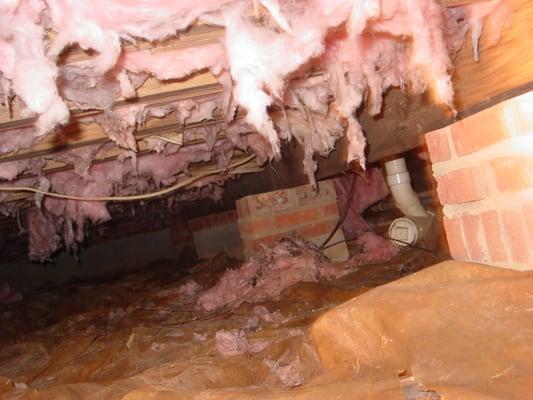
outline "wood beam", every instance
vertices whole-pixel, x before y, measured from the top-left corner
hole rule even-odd
[[[368,140],[369,146],[368,161],[375,161],[402,153],[423,144],[423,134],[442,127],[497,103],[533,89],[533,47],[530,42],[533,35],[533,3],[529,0],[508,0],[512,13],[508,26],[503,30],[500,42],[493,46],[486,35],[482,36],[480,42],[480,62],[474,62],[469,39],[455,59],[453,79],[458,117],[454,118],[450,111],[431,103],[425,95],[413,97],[406,96],[397,89],[390,90],[385,96],[383,114],[375,118],[362,113],[360,119]]]
[[[125,105],[143,103],[149,105],[163,105],[174,101],[178,101],[212,95],[222,93],[223,89],[213,75],[208,72],[204,72],[191,76],[188,80],[169,82],[161,82],[154,78],[149,78],[137,91],[137,97],[129,100],[122,98],[118,98],[113,107],[120,107]],[[36,121],[36,117],[23,117],[18,102],[14,102],[11,113],[6,107],[0,107],[0,136],[6,130],[22,128],[30,126]],[[85,117],[102,113],[102,110],[95,110],[85,111],[73,106],[70,110],[72,120],[78,120]]]
[[[127,44],[123,46],[123,51],[128,53],[137,51],[148,50],[152,53],[157,53],[184,48],[216,43],[223,36],[224,30],[218,27],[203,25],[196,25],[179,36],[152,43],[145,41],[140,41],[136,44]],[[192,91],[198,92],[200,96],[203,88],[209,91],[215,85],[221,93],[222,88],[212,74],[208,72],[202,72],[192,75],[189,79],[162,82],[154,78],[148,78],[144,84],[137,91],[137,97],[133,101],[145,103],[159,97],[169,96],[174,93]],[[18,99],[14,100],[11,109],[0,105],[0,131],[27,126],[35,123],[36,117],[24,117]],[[67,64],[87,60],[95,57],[89,53],[76,47],[65,52],[61,57],[60,64]],[[71,104],[70,109],[72,117],[78,117],[100,111],[94,110],[88,113]],[[119,97],[113,106],[119,106],[132,101]]]
[[[533,81],[533,54],[529,39],[532,35],[529,21],[533,20],[533,4],[528,0],[508,0],[513,12],[509,26],[504,30],[500,43],[490,48],[487,38],[482,36],[480,44],[481,61],[477,64],[472,58],[470,46],[466,45],[459,53],[454,63],[455,71],[453,77],[456,93],[457,109],[461,118],[509,97],[531,89]],[[368,138],[369,147],[368,160],[374,161],[403,152],[418,146],[422,134],[450,123],[454,120],[450,112],[431,103],[425,96],[408,97],[394,88],[385,95],[383,114],[377,117],[370,117],[363,112],[359,117]],[[139,90],[138,102],[157,104],[222,92],[222,88],[211,74],[206,72],[183,81],[162,83],[150,78]],[[17,155],[9,154],[0,160],[7,161],[19,156],[31,157],[48,152],[77,147],[108,140],[104,132],[97,126],[77,124],[79,129],[66,128],[68,141],[63,142],[64,138],[53,134],[29,150],[20,150]],[[223,28],[199,25],[177,38],[153,44],[141,42],[135,46],[127,45],[125,51],[133,51],[149,48],[155,52],[216,42],[223,34]],[[5,108],[0,107],[0,131],[16,127],[26,126],[35,120],[30,118],[21,118],[15,105],[14,115],[10,116]],[[177,127],[164,120],[149,121],[144,133],[160,130],[173,130]],[[87,54],[79,49],[64,55],[64,62],[73,62],[88,58]],[[451,6],[473,2],[473,0],[440,0],[441,4]],[[90,114],[74,108],[72,112],[74,121]],[[118,98],[116,106],[124,105],[128,101]]]

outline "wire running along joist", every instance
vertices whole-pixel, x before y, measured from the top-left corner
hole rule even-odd
[[[199,175],[160,190],[154,192],[136,195],[122,196],[82,197],[46,191],[27,186],[13,187],[0,187],[0,192],[29,192],[49,197],[60,199],[80,201],[114,201],[121,202],[143,200],[154,198],[165,195],[186,187],[197,181],[209,176],[231,171],[246,164],[257,157],[254,154],[242,160],[230,165],[225,168],[217,169],[213,171],[205,172]]]

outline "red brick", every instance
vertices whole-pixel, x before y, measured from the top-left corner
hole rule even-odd
[[[490,164],[496,180],[497,188],[502,192],[514,192],[528,189],[533,187],[533,156],[529,155],[518,155],[514,156],[503,157],[491,160]]]
[[[336,202],[332,202],[334,203],[329,203],[323,206],[322,207],[322,214],[327,217],[330,216],[337,216],[339,215],[338,206]]]
[[[190,220],[187,223],[188,227],[193,231],[197,231],[203,229],[204,227],[204,222],[202,218],[198,218]]]
[[[240,218],[246,218],[250,217],[251,212],[250,211],[249,205],[247,200],[249,196],[240,199],[235,202],[237,209],[237,213]]]
[[[463,241],[460,218],[455,218],[451,219],[446,217],[443,220],[450,252],[453,258],[459,260],[468,260],[469,258],[465,245]]]
[[[311,224],[304,227],[298,230],[301,234],[303,236],[307,238],[315,237],[316,236],[329,235],[330,233],[337,224],[337,220],[326,220],[328,221],[323,221]]]
[[[492,144],[496,143],[509,137],[510,135],[503,120],[501,106],[497,105],[465,119],[457,122],[451,126],[452,141],[457,155],[460,156],[475,152]]]
[[[451,131],[449,125],[447,127],[437,130],[431,132],[425,135],[425,138],[432,163],[446,161],[451,158],[451,152],[448,139]]]
[[[487,192],[484,175],[479,168],[464,168],[436,177],[438,184],[437,188],[439,199],[442,204],[449,204],[462,203],[480,200],[485,198]]]
[[[230,210],[230,211],[223,212],[209,215],[205,217],[208,227],[230,223],[236,220],[236,214],[234,210]]]
[[[529,253],[531,250],[529,246],[527,233],[524,222],[524,217],[521,211],[515,210],[506,210],[501,212],[503,222],[506,234],[507,243],[510,249],[513,261],[520,263],[527,263],[529,257]]]
[[[484,240],[483,233],[481,225],[481,221],[479,215],[472,215],[464,214],[461,218],[466,247],[469,255],[469,260],[479,262],[488,261],[484,255],[482,249],[482,243]]]
[[[273,229],[273,221],[272,217],[264,217],[259,218],[253,218],[249,219],[241,220],[240,225],[241,232],[246,235],[263,235],[269,232]]]
[[[502,233],[502,228],[500,224],[498,212],[496,211],[488,211],[481,214],[481,219],[485,238],[491,262],[499,262],[506,261],[506,253],[503,244],[504,237]]]
[[[508,131],[514,135],[522,135],[533,134],[533,116],[532,112],[533,108],[533,95],[532,91],[516,97],[506,101],[503,105],[503,112],[504,118]]]
[[[301,210],[297,210],[280,214],[275,216],[275,222],[277,227],[281,229],[295,228],[299,225],[304,223],[311,222],[319,218],[319,216],[316,209],[305,209]]]

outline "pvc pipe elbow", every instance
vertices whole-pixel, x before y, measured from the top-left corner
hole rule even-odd
[[[412,188],[410,175],[407,169],[404,157],[384,163],[387,176],[386,179],[395,203],[402,213],[408,217],[410,216],[417,217],[427,217],[428,215],[421,203],[417,195]]]

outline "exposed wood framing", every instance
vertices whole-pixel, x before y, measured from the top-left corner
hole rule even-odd
[[[504,30],[500,43],[490,48],[486,38],[482,37],[480,45],[481,62],[477,63],[472,58],[470,46],[464,46],[455,60],[454,80],[459,117],[465,116],[482,108],[525,90],[530,90],[533,83],[533,53],[530,42],[532,28],[529,21],[533,20],[533,4],[528,0],[508,0],[513,12],[509,26]],[[369,145],[368,158],[373,161],[412,149],[420,144],[420,136],[424,133],[452,122],[451,112],[433,104],[424,96],[411,98],[396,90],[391,90],[385,97],[383,114],[375,118],[361,112],[360,119],[368,138]],[[22,158],[33,157],[67,149],[109,141],[108,137],[96,123],[77,125],[76,121],[89,114],[73,107],[72,111],[74,123],[62,130],[60,135],[53,134],[29,149],[1,156],[0,163]],[[138,102],[160,105],[174,101],[222,93],[222,88],[210,73],[206,72],[194,76],[187,80],[162,83],[154,79],[148,79],[138,91]],[[215,43],[223,34],[223,29],[199,24],[178,38],[159,42],[155,44],[143,43],[126,46],[125,51],[135,51],[150,48],[154,53],[183,47]],[[181,128],[172,116],[160,119],[154,118],[135,134],[139,138],[154,135],[176,134]],[[3,130],[26,126],[35,120],[21,117],[19,109],[15,103],[12,115],[4,108],[0,108],[0,136]],[[82,51],[74,51],[62,57],[64,62],[79,61],[90,57]],[[455,5],[471,3],[475,0],[441,0],[442,5]],[[116,107],[126,104],[125,99],[117,99]],[[220,118],[215,118],[211,123],[221,123]],[[338,171],[342,169],[342,163],[337,163]]]
[[[530,42],[533,35],[533,3],[529,0],[507,0],[512,10],[512,15],[508,25],[503,31],[499,43],[491,46],[486,36],[482,36],[480,42],[480,63],[474,62],[469,40],[461,50],[454,61],[455,71],[453,75],[458,120],[506,99],[533,89],[533,47]],[[369,144],[369,161],[376,161],[414,148],[423,143],[422,134],[452,123],[454,119],[451,112],[435,105],[426,96],[408,97],[395,88],[386,95],[383,115],[375,119],[362,113],[361,122],[366,132]]]

